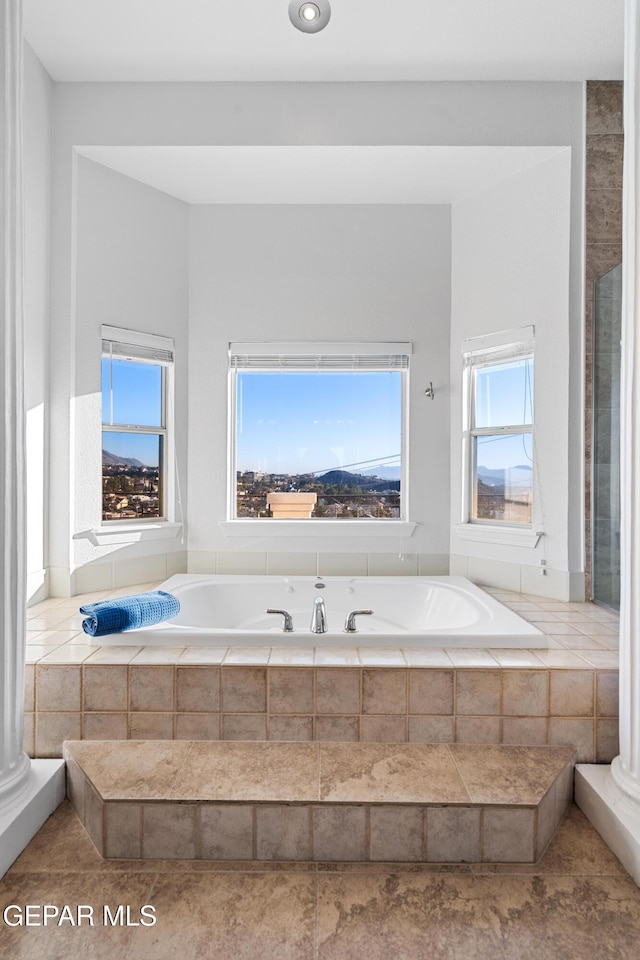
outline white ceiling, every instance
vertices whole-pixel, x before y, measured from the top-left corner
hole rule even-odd
[[[288,18],[288,0],[24,0],[25,36],[55,81],[218,81],[529,80],[621,79],[623,55],[623,0],[332,0],[332,17],[325,31],[306,35],[294,29]]]
[[[350,146],[346,147],[292,146],[144,147],[122,147],[91,146],[77,148],[82,155],[188,203],[264,204],[353,203],[430,204],[451,203],[498,183],[569,148],[565,147],[490,147]]]

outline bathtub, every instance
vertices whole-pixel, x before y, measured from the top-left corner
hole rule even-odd
[[[548,645],[544,634],[463,577],[300,577],[178,574],[159,586],[180,599],[180,615],[162,624],[100,638],[99,644],[167,645],[176,647],[197,646],[293,646],[370,647],[379,646],[410,647],[445,647],[542,648]],[[326,633],[312,633],[310,629],[314,601],[322,596],[326,613]],[[356,617],[356,633],[347,633],[344,629],[348,613],[359,609],[373,612]],[[284,616],[266,613],[267,609],[286,610],[292,617],[294,632],[283,632]]]

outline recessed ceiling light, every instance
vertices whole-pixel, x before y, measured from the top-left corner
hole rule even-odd
[[[326,26],[331,16],[331,12],[329,0],[314,0],[310,2],[299,0],[292,0],[289,4],[289,17],[294,26],[302,32],[313,33],[320,31]]]

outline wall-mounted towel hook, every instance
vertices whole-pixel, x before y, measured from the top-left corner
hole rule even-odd
[[[430,381],[429,385],[425,390],[424,392],[426,397],[433,399],[435,398],[435,393],[433,385],[434,384]]]

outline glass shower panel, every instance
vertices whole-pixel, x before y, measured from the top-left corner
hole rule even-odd
[[[622,265],[618,265],[595,282],[594,311],[594,399],[592,514],[592,591],[594,600],[619,609],[620,585],[620,401]]]

